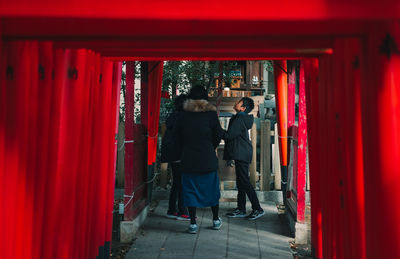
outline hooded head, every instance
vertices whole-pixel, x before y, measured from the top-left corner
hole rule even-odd
[[[207,92],[204,88],[203,86],[199,85],[194,85],[191,89],[189,93],[188,98],[194,100],[208,100],[208,96]]]
[[[189,93],[188,98],[189,99],[184,102],[184,111],[197,112],[216,111],[216,107],[208,102],[208,95],[206,90],[200,85],[196,85],[194,86],[193,86]]]

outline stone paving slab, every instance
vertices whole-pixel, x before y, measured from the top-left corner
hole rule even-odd
[[[181,221],[165,218],[168,205],[168,201],[162,200],[153,212],[149,213],[144,225],[138,232],[135,240],[125,259],[147,258],[174,259],[181,259],[191,258],[202,259],[227,258],[231,259],[238,258],[267,258],[292,259],[293,257],[289,247],[289,240],[292,240],[289,233],[289,228],[280,222],[275,204],[271,202],[265,202],[261,204],[267,214],[255,221],[250,221],[240,218],[228,218],[224,215],[237,204],[233,202],[224,202],[220,203],[220,216],[223,220],[223,224],[221,229],[217,231],[212,229],[212,215],[211,208],[197,209],[197,222],[199,229],[197,234],[189,234],[185,232],[189,224],[189,221]],[[250,212],[250,206],[247,211]]]

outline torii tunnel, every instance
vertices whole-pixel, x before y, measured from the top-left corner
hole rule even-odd
[[[285,61],[291,59],[301,60],[301,81],[304,85],[307,118],[299,128],[308,132],[308,141],[312,218],[312,245],[314,258],[400,258],[400,205],[400,113],[400,1],[393,0],[342,1],[338,0],[278,1],[247,0],[159,1],[114,1],[104,0],[90,1],[0,0],[0,198],[0,258],[108,258],[110,245],[116,148],[115,141],[121,67],[121,61],[127,61],[127,71],[134,69],[130,61],[142,61],[142,118],[140,126],[133,123],[133,98],[127,95],[126,143],[128,188],[135,192],[125,216],[133,218],[147,201],[147,166],[154,163],[159,111],[163,60],[275,60],[275,74],[280,124],[281,148],[285,149],[287,132],[287,94]],[[127,92],[134,87],[134,79],[127,74]],[[282,166],[286,163],[282,154]]]

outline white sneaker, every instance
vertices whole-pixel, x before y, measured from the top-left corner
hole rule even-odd
[[[219,230],[221,228],[222,224],[222,219],[220,217],[216,220],[213,220],[213,227],[211,227],[215,230]]]
[[[197,228],[198,230],[197,224],[190,224],[188,230],[187,228],[187,232],[191,234],[196,234],[197,232]]]

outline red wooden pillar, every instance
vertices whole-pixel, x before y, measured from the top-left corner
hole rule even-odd
[[[332,123],[329,112],[329,90],[331,89],[332,81],[332,56],[321,56],[319,62],[319,88],[318,95],[319,115],[318,119],[319,121],[318,134],[320,138],[319,143],[320,146],[319,151],[320,165],[319,170],[321,178],[319,179],[322,186],[321,197],[322,226],[323,258],[332,258],[336,257],[335,248],[337,244],[332,223],[334,220],[334,211],[333,207],[334,205],[332,201],[334,196],[332,184],[336,184],[333,182],[332,175],[333,171],[331,167],[332,165],[330,159],[333,156],[331,139],[332,130],[330,130],[331,125],[328,124]]]
[[[288,93],[287,70],[287,65],[285,60],[278,60],[274,62],[275,92],[275,97],[277,109],[277,116],[278,126],[279,140],[280,156],[282,179],[282,188],[284,203],[286,203],[287,179],[287,171],[288,159],[287,155],[288,145],[288,108]]]
[[[8,195],[4,202],[4,228],[2,228],[2,235],[5,235],[3,257],[12,258],[30,258],[32,255],[33,222],[34,212],[33,205],[34,189],[35,157],[31,152],[36,152],[37,142],[36,144],[37,122],[30,116],[35,116],[37,111],[37,99],[31,101],[29,97],[37,95],[38,83],[38,47],[37,42],[27,41],[11,41],[4,47],[6,55],[3,65],[4,71],[2,83],[6,83],[2,86],[2,91],[5,95],[2,106],[5,107],[6,112],[3,116],[2,126],[4,146],[4,158],[1,170],[6,171],[5,177],[2,181],[3,192]],[[31,142],[28,137],[35,137]],[[24,247],[24,249],[16,249],[19,247]],[[33,128],[30,133],[30,126]]]
[[[149,111],[152,99],[151,101],[148,96],[151,96],[150,89],[152,87],[149,82],[150,66],[149,62],[141,62],[141,85],[140,83],[141,96],[140,94],[141,100],[140,113],[142,130],[144,130],[145,141],[146,149],[141,150],[142,153],[145,152],[147,153],[147,157],[146,161],[141,161],[148,165],[142,173],[141,171],[141,177],[137,179],[139,185],[141,182],[143,186],[140,191],[141,191],[142,198],[148,201],[149,195],[148,189],[149,184],[145,184],[152,176],[153,172],[153,168],[149,162],[149,155],[150,151],[148,142],[150,138],[149,131]]]
[[[122,62],[114,62],[112,69],[112,92],[110,109],[112,113],[110,117],[111,123],[110,122],[111,132],[110,136],[113,140],[110,147],[110,158],[112,157],[110,165],[108,183],[108,191],[107,206],[106,210],[107,214],[106,223],[106,235],[105,254],[107,259],[110,254],[111,243],[112,239],[112,230],[113,214],[112,214],[114,202],[114,196],[115,176],[117,156],[117,141],[119,120],[120,98],[121,77],[122,71]]]
[[[345,104],[343,96],[345,89],[345,85],[348,80],[348,75],[343,71],[344,63],[350,58],[345,55],[344,47],[342,38],[335,41],[333,56],[333,73],[334,77],[332,78],[333,84],[330,89],[329,93],[331,101],[328,103],[330,126],[330,132],[331,150],[334,151],[329,158],[329,163],[331,171],[332,186],[332,202],[331,200],[334,215],[333,228],[336,241],[336,258],[345,258],[345,238],[349,236],[349,228],[346,228],[346,221],[349,220],[346,214],[346,206],[348,203],[348,198],[345,191],[347,184],[351,184],[346,181],[346,174],[351,172],[346,172],[345,159],[346,159],[345,154],[346,144],[344,141],[347,128],[353,127],[353,123],[346,125],[346,117],[349,113],[345,108]]]
[[[338,163],[344,173],[342,177],[342,191],[343,195],[341,211],[343,224],[342,232],[345,258],[365,258],[365,244],[364,181],[362,142],[361,121],[360,86],[360,66],[365,62],[361,54],[361,50],[360,39],[338,39],[335,44],[334,55],[336,59],[335,70],[335,74],[338,81],[335,87],[340,89],[341,107],[342,112],[341,117],[343,125],[340,129],[342,141],[340,141],[341,146],[340,159]]]
[[[125,121],[125,203],[124,219],[128,221],[133,220],[137,213],[145,206],[147,186],[145,182],[147,179],[147,143],[146,130],[142,123],[147,123],[147,117],[143,115],[147,112],[147,105],[142,104],[147,102],[147,78],[143,75],[147,73],[147,62],[141,62],[142,77],[144,78],[141,83],[141,110],[140,114],[141,118],[141,124],[135,124],[134,109],[134,98],[135,62],[127,62],[126,67],[126,89],[125,112],[126,116]]]
[[[159,116],[160,112],[161,92],[162,85],[163,65],[163,61],[156,61],[154,62],[148,62],[148,78],[147,91],[148,89],[147,98],[147,115],[148,141],[148,165],[152,165],[156,160],[157,142],[158,138]]]
[[[133,192],[134,176],[134,135],[134,124],[135,120],[134,113],[134,95],[135,67],[135,62],[129,61],[126,64],[126,79],[125,114],[125,198],[124,204],[128,204],[124,212],[124,220],[133,220],[133,212],[131,208],[133,203],[132,201],[133,197],[131,197]]]
[[[320,120],[321,125],[320,130],[321,138],[321,151],[322,161],[320,170],[322,175],[321,182],[323,185],[324,190],[322,194],[323,199],[322,206],[322,213],[324,252],[323,258],[344,258],[344,245],[343,236],[345,235],[344,224],[344,204],[343,179],[344,173],[343,140],[344,114],[341,94],[343,90],[343,76],[337,68],[340,67],[342,60],[335,55],[333,56],[325,56],[321,58],[320,69],[321,86],[320,93]]]
[[[93,151],[90,152],[89,183],[96,181],[97,185],[89,184],[87,187],[89,196],[88,197],[88,227],[87,225],[88,230],[85,236],[86,242],[86,257],[93,257],[98,256],[99,252],[100,241],[102,236],[101,229],[101,209],[103,205],[102,196],[98,196],[103,190],[103,175],[104,159],[103,152],[106,148],[104,145],[104,129],[105,127],[103,122],[104,114],[104,110],[101,104],[104,93],[104,89],[100,85],[101,64],[100,55],[95,53],[89,52],[88,67],[90,67],[89,80],[91,93],[90,110],[91,118],[93,121],[91,130],[92,134],[90,149]]]
[[[6,104],[6,75],[4,72],[0,74],[0,179],[2,179],[0,182],[0,197],[5,197],[5,184],[7,177],[4,168],[4,161],[5,151],[4,147],[5,139],[5,130]],[[0,38],[0,71],[4,71],[6,68],[6,55],[3,46],[3,42]],[[0,205],[0,229],[5,230],[6,208],[2,202]],[[5,243],[6,241],[6,237],[5,232],[0,235],[0,251],[6,251]],[[1,29],[0,31],[0,37],[1,35]]]
[[[57,240],[60,245],[64,242],[65,245],[59,247],[57,254],[62,258],[69,258],[74,256],[78,252],[74,249],[76,237],[79,236],[75,232],[75,226],[79,224],[78,220],[79,208],[77,202],[80,197],[81,180],[80,175],[82,172],[82,140],[84,136],[83,129],[86,117],[85,108],[88,102],[88,88],[85,84],[85,72],[87,68],[87,50],[79,49],[81,50],[74,50],[70,52],[70,64],[68,68],[66,82],[65,86],[62,90],[60,130],[58,156],[59,154],[57,170],[62,179],[61,183],[58,187],[60,190],[60,204],[68,208],[68,210],[64,210],[60,207],[57,212],[57,218],[60,219],[58,229],[60,234]],[[100,145],[100,151],[104,146]],[[101,175],[98,180],[101,181]]]
[[[87,100],[89,100],[82,111],[87,114],[85,119],[83,128],[84,130],[83,137],[81,141],[82,153],[81,159],[84,161],[81,166],[84,173],[80,174],[80,191],[78,204],[80,204],[78,218],[79,223],[77,227],[82,230],[76,241],[77,245],[75,249],[79,251],[79,257],[89,257],[89,254],[93,256],[97,254],[97,248],[95,244],[94,238],[91,234],[91,225],[93,225],[94,217],[97,213],[92,211],[98,207],[98,199],[93,200],[98,189],[98,185],[94,186],[91,184],[93,181],[100,182],[99,175],[98,163],[95,158],[99,156],[98,152],[100,152],[99,147],[100,141],[95,142],[95,138],[100,138],[97,134],[102,131],[97,131],[99,121],[98,117],[99,113],[98,103],[99,95],[98,78],[94,75],[99,73],[95,70],[96,64],[96,55],[92,51],[88,51],[87,56],[87,64],[84,72],[85,80],[85,85],[87,89],[86,95],[88,94]],[[91,240],[93,245],[89,246],[88,240]]]
[[[152,180],[154,177],[154,168],[156,157],[158,134],[159,115],[160,111],[161,92],[163,69],[163,61],[154,61],[152,62],[141,62],[141,123],[147,128],[147,163],[148,167],[147,172],[147,179],[144,181],[150,181],[146,187],[148,192],[147,197],[147,203],[151,198]]]
[[[49,157],[47,163],[48,171],[47,182],[52,184],[47,184],[47,194],[45,199],[46,209],[47,212],[44,219],[45,222],[42,242],[42,250],[41,254],[42,258],[53,258],[57,257],[57,242],[54,237],[56,237],[58,220],[55,216],[60,206],[60,187],[62,183],[62,179],[57,169],[59,139],[59,134],[61,107],[61,98],[67,72],[67,68],[69,64],[67,57],[66,51],[58,49],[54,51],[54,78],[52,70],[52,82],[53,86],[51,94],[50,107],[53,107],[50,111],[49,126],[49,133],[48,137],[49,141]]]
[[[37,137],[38,143],[38,148],[36,157],[37,163],[37,171],[35,184],[36,190],[34,205],[35,211],[34,225],[33,248],[34,249],[33,256],[35,258],[44,258],[42,254],[42,243],[44,239],[44,229],[46,225],[45,211],[46,203],[46,198],[48,187],[49,189],[48,178],[50,177],[48,168],[49,150],[50,121],[51,105],[51,97],[53,85],[54,53],[52,42],[39,42],[39,82],[38,111],[38,115],[36,119],[40,122],[38,125],[38,133]]]
[[[21,232],[24,242],[29,245],[25,246],[26,251],[21,254],[26,258],[32,257],[33,247],[33,229],[36,210],[34,210],[34,203],[31,196],[35,197],[37,189],[36,181],[37,181],[36,175],[45,173],[43,172],[38,172],[36,168],[37,164],[37,160],[34,154],[37,152],[38,144],[38,124],[41,123],[37,120],[38,114],[38,110],[39,88],[38,89],[39,77],[39,61],[38,57],[39,51],[37,41],[28,41],[28,48],[26,53],[29,53],[29,66],[30,72],[28,76],[29,83],[26,87],[27,93],[26,101],[28,102],[26,111],[27,115],[27,119],[26,123],[27,127],[26,140],[26,154],[23,154],[21,158],[25,160],[25,179],[26,183],[25,186],[21,186],[21,188],[25,188],[25,194],[24,201],[20,204],[25,207],[25,215],[19,215],[24,229]]]
[[[94,117],[98,116],[97,112],[101,113],[98,109],[95,113],[91,106],[91,100],[95,97],[92,93],[92,88],[94,87],[92,75],[95,54],[91,51],[86,51],[86,66],[81,71],[81,77],[83,77],[84,87],[81,92],[83,100],[83,103],[80,111],[82,114],[82,126],[80,130],[81,132],[79,143],[80,143],[80,158],[78,174],[76,185],[77,187],[77,193],[75,202],[76,204],[75,223],[76,229],[87,229],[87,225],[92,221],[87,221],[88,207],[88,203],[90,203],[94,200],[89,198],[88,188],[91,182],[90,176],[92,175],[91,170],[93,165],[90,161],[90,154],[92,151],[92,142],[91,142],[94,131],[92,126]],[[85,244],[85,231],[75,231],[74,235],[75,235],[74,243],[75,258],[84,257],[88,247]],[[101,176],[97,179],[98,183],[102,182]]]
[[[100,83],[99,86],[104,90],[104,94],[102,97],[103,101],[102,103],[104,112],[103,125],[105,129],[103,138],[105,147],[104,152],[103,169],[104,171],[102,180],[103,184],[103,191],[101,194],[102,197],[100,206],[102,209],[102,238],[99,243],[100,249],[99,258],[109,258],[110,254],[111,232],[111,224],[113,206],[114,182],[115,184],[114,177],[115,171],[113,171],[114,166],[112,164],[114,161],[115,135],[115,114],[114,116],[115,109],[112,98],[113,98],[113,63],[106,58],[101,58],[101,73],[99,79]]]
[[[305,204],[306,182],[306,170],[307,148],[307,123],[306,102],[305,85],[304,66],[303,62],[300,63],[299,86],[299,104],[298,139],[298,149],[297,176],[297,222],[304,223],[305,215]]]
[[[322,259],[322,224],[321,201],[321,193],[323,189],[321,185],[320,168],[320,149],[319,126],[319,104],[318,93],[319,89],[318,78],[318,59],[304,59],[304,72],[306,88],[306,99],[308,142],[309,164],[310,177],[311,211],[311,239],[313,256],[318,259]]]
[[[375,23],[370,26],[367,39],[364,43],[366,60],[362,78],[361,98],[362,112],[362,126],[364,161],[365,198],[366,254],[366,258],[400,258],[400,251],[398,247],[400,240],[400,208],[398,204],[400,197],[400,171],[399,167],[400,155],[400,58],[400,26],[398,21],[389,23]]]

